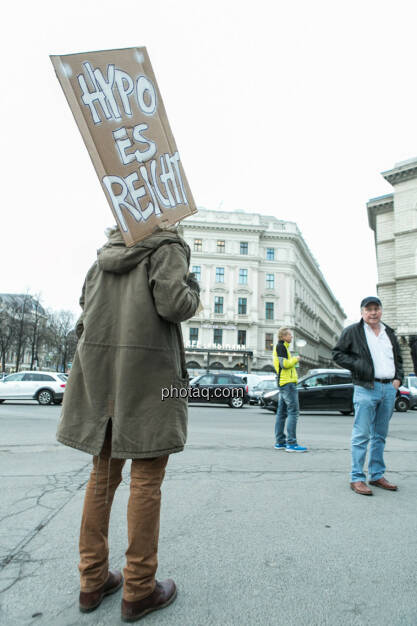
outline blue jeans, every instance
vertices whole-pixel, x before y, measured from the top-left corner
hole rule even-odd
[[[280,388],[279,398],[275,426],[275,438],[277,444],[297,445],[296,432],[296,427],[299,411],[298,391],[297,388],[296,383],[287,383]],[[284,431],[286,420],[287,422],[287,438],[285,435]]]
[[[396,395],[396,391],[393,385],[374,382],[374,389],[367,389],[355,384],[353,399],[355,414],[351,443],[352,463],[351,482],[362,481],[366,480],[363,469],[369,440],[370,442],[368,465],[368,474],[369,480],[377,480],[383,476],[385,471],[385,466],[383,458],[386,437],[388,432],[389,422],[393,412]]]

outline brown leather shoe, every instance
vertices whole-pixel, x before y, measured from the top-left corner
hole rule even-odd
[[[133,622],[140,619],[150,612],[164,608],[170,604],[175,600],[177,593],[175,582],[171,579],[160,582],[156,581],[156,586],[154,590],[149,596],[137,601],[130,602],[123,599],[122,602],[122,620],[126,622]]]
[[[120,571],[109,571],[108,579],[104,585],[97,590],[92,592],[80,592],[79,601],[79,610],[84,613],[94,611],[101,603],[105,596],[115,593],[123,584],[123,577]]]
[[[350,485],[351,489],[357,493],[361,495],[372,496],[373,494],[372,490],[362,481],[359,481],[355,482],[351,482]]]
[[[369,484],[388,490],[393,491],[397,491],[398,487],[397,486],[390,483],[384,478],[383,477],[375,481],[369,481]]]

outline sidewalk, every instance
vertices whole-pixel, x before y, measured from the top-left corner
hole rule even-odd
[[[386,452],[387,477],[401,486],[396,494],[377,489],[369,499],[351,492],[346,466],[349,461],[349,418],[322,416],[302,417],[302,443],[309,443],[310,453],[293,455],[272,449],[270,431],[273,416],[255,409],[241,411],[194,409],[190,425],[190,444],[185,453],[171,456],[164,485],[158,577],[173,577],[178,585],[178,599],[171,607],[152,614],[139,623],[186,626],[267,625],[304,626],[391,625],[417,625],[416,563],[417,475],[417,413],[396,414]],[[0,572],[0,623],[10,626],[33,624],[49,626],[110,625],[120,623],[120,592],[107,598],[95,613],[81,614],[78,610],[77,542],[84,487],[90,468],[88,455],[54,444],[52,436],[45,445],[0,446],[0,469],[3,497],[0,531],[1,555],[8,554],[9,562]],[[128,495],[128,462],[124,481],[116,494],[112,512],[110,538],[112,567],[123,568],[126,543],[125,513]]]

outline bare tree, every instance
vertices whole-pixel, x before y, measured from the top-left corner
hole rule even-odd
[[[68,364],[73,358],[77,342],[74,326],[75,326],[75,319],[73,313],[62,309],[60,312],[50,313],[48,328],[49,344],[53,357],[53,362],[57,370],[66,371]]]
[[[30,343],[31,357],[30,369],[32,370],[36,367],[39,367],[40,358],[39,355],[41,346],[47,340],[47,316],[43,308],[40,303],[40,295],[36,295],[32,301],[32,313],[28,325],[28,334]]]
[[[6,354],[12,347],[14,342],[16,326],[15,325],[14,320],[0,298],[0,342],[1,364],[3,374],[6,368]]]
[[[24,294],[11,296],[7,309],[12,321],[14,338],[13,347],[16,355],[15,366],[15,370],[18,371],[27,342],[28,338],[28,322],[32,307],[33,296],[32,296],[27,292]]]

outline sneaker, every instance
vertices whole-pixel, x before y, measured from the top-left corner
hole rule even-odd
[[[287,445],[286,448],[286,452],[306,452],[308,451],[307,448],[299,445]]]
[[[282,450],[280,449],[286,449],[286,444],[277,444],[277,442],[274,446],[275,450],[276,449]]]

